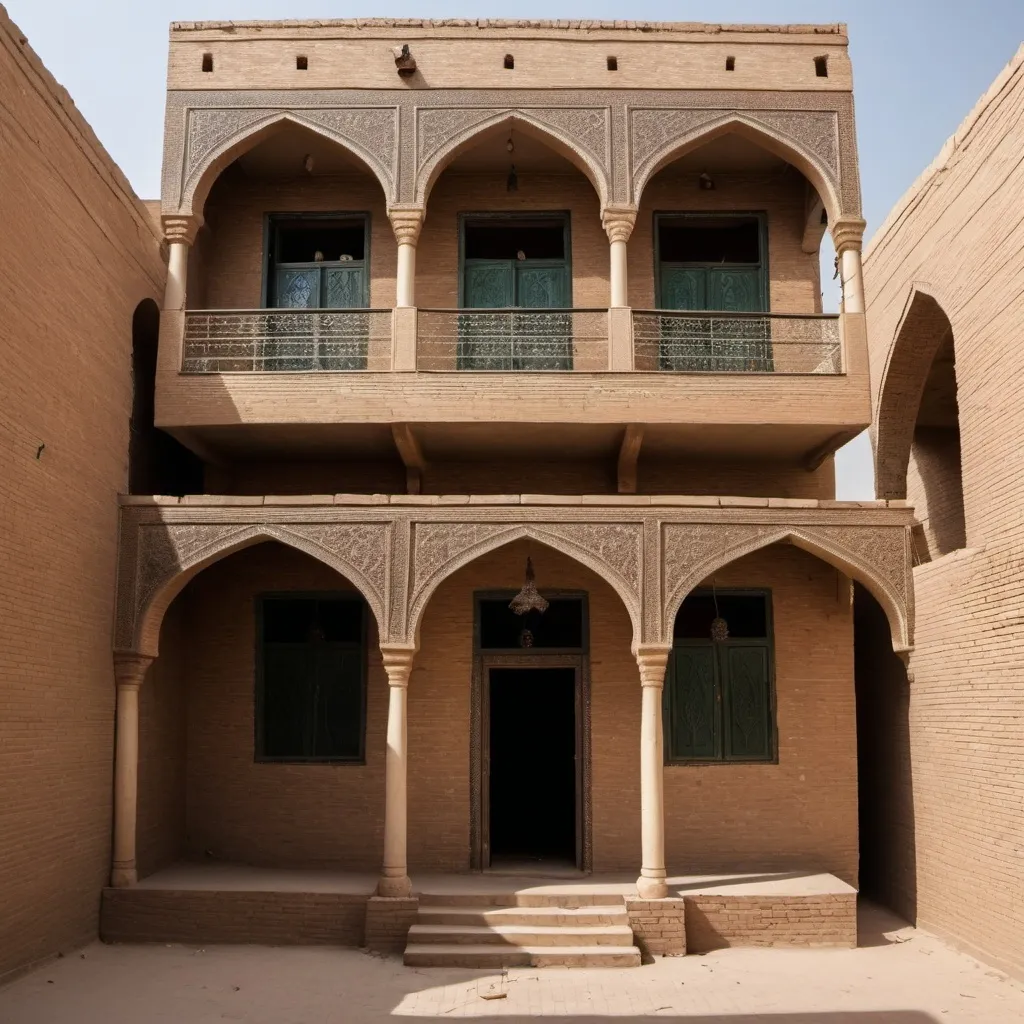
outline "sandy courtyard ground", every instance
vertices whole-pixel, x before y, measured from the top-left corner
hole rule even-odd
[[[650,1017],[687,1024],[1020,1024],[1024,1021],[1024,986],[931,938],[871,909],[862,916],[862,947],[855,950],[732,950],[658,961],[638,969],[603,970],[515,969],[507,973],[405,968],[397,957],[382,957],[351,949],[220,946],[202,949],[180,946],[93,946],[44,966],[0,989],[0,1023],[11,1024],[206,1024],[240,1021],[249,1024],[374,1024],[401,1019],[436,1021],[464,1018],[501,1022],[551,1018],[566,1024],[599,1024],[611,1017],[624,1023]]]

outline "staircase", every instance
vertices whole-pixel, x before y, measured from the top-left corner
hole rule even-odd
[[[607,895],[586,895],[578,896],[515,893],[496,895],[421,895],[416,922],[410,928],[403,962],[409,966],[496,969],[508,967],[633,967],[641,964],[641,955],[634,942],[623,898]]]

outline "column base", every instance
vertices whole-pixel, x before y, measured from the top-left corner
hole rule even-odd
[[[114,865],[111,872],[110,883],[113,888],[125,888],[133,886],[137,884],[138,878],[135,866],[122,866]]]
[[[639,897],[646,900],[659,899],[665,899],[668,895],[668,887],[665,877],[649,877],[642,874],[637,880],[637,888]]]
[[[382,876],[379,881],[376,892],[376,896],[393,898],[410,896],[412,892],[412,886],[410,878],[406,875],[400,876]]]

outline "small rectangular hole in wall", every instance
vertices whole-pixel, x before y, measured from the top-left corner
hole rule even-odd
[[[735,65],[736,61],[734,56],[728,56],[726,59],[726,65],[725,63],[726,70],[731,72],[735,70]]]
[[[827,57],[821,56],[814,58],[816,77],[828,77],[828,66]]]
[[[308,69],[308,58],[303,55],[298,55],[296,58],[296,70],[305,71]]]
[[[504,68],[510,70],[514,69],[514,56],[510,54],[506,54],[504,58]]]
[[[613,56],[607,56],[607,71],[618,71],[618,66],[617,57]]]
[[[213,72],[213,57],[212,53],[204,53],[202,59],[202,72]]]

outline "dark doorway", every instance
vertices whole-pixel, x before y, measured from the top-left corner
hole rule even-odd
[[[576,669],[533,667],[529,668],[491,668],[489,675],[489,831],[491,862],[557,862],[577,864],[577,754]]]

